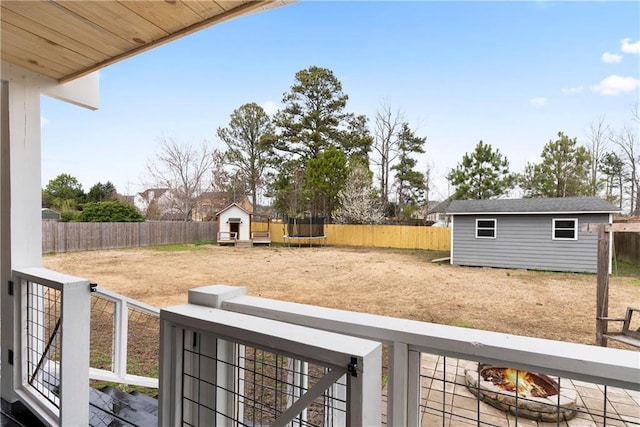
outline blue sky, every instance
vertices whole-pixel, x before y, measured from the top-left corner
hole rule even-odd
[[[91,111],[45,97],[42,101],[42,186],[63,172],[77,177],[86,192],[97,182],[112,181],[120,193],[133,194],[145,188],[144,167],[157,152],[159,138],[170,137],[180,142],[196,144],[205,141],[222,150],[224,146],[216,137],[216,128],[228,124],[230,112],[246,102],[257,102],[270,113],[279,108],[282,95],[290,90],[296,72],[313,65],[332,69],[349,98],[347,111],[372,117],[383,102],[401,111],[419,136],[427,136],[426,154],[420,156],[420,168],[431,167],[435,187],[430,198],[439,199],[449,195],[445,176],[481,139],[508,157],[513,172],[521,172],[527,161],[538,162],[543,146],[560,131],[585,144],[589,125],[603,117],[612,128],[639,127],[630,120],[633,107],[640,101],[640,5],[636,2],[553,2],[549,1],[479,2],[390,2],[335,2],[303,0],[288,6],[229,21],[105,68],[100,72],[101,110]]]

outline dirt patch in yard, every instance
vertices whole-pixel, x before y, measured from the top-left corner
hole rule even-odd
[[[187,250],[172,250],[152,248],[99,251],[44,255],[44,265],[50,269],[85,278],[105,288],[159,307],[185,303],[188,289],[213,284],[245,286],[249,295],[444,324],[580,343],[594,344],[595,331],[596,274],[560,273],[452,266],[447,264],[434,264],[430,260],[444,254],[421,251],[335,247],[307,248],[269,247],[241,248],[202,245],[189,246]],[[628,305],[640,300],[640,287],[637,279],[616,277],[611,279],[609,313],[613,316],[622,316]]]

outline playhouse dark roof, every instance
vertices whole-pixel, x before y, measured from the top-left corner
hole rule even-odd
[[[598,197],[570,197],[566,198],[545,198],[511,199],[473,200],[453,200],[446,210],[447,214],[459,215],[482,214],[494,213],[505,214],[539,214],[572,213],[612,213],[621,211],[618,207],[609,202]]]

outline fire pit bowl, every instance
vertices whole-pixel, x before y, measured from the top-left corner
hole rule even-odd
[[[504,367],[480,365],[478,369],[467,369],[464,374],[468,389],[480,400],[496,408],[526,418],[546,422],[555,422],[559,420],[568,420],[576,416],[576,391],[565,388],[561,389],[556,381],[545,375]]]

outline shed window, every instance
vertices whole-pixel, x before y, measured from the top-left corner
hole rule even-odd
[[[476,219],[476,238],[496,238],[496,219]]]
[[[577,227],[578,219],[553,219],[553,227],[552,236],[553,240],[577,240]]]

